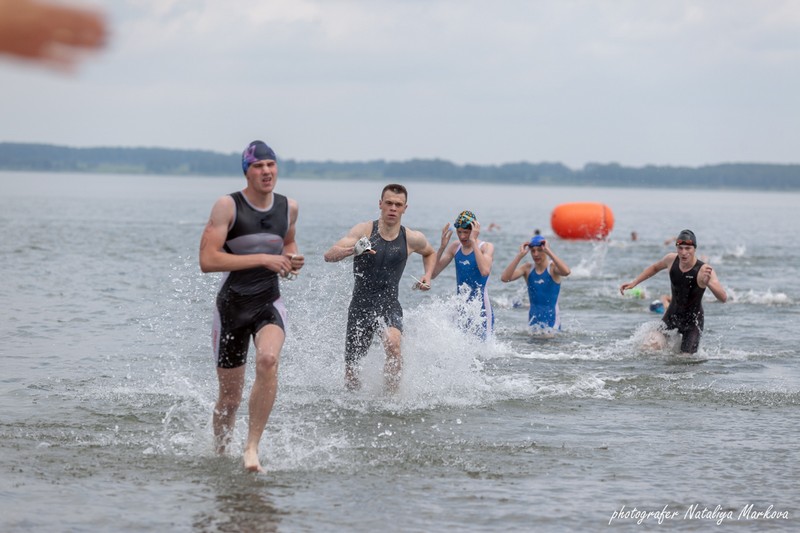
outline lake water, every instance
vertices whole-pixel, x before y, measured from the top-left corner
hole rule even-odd
[[[497,247],[489,288],[496,314],[496,342],[478,343],[452,327],[456,275],[451,264],[426,294],[409,289],[423,269],[418,255],[410,259],[400,290],[405,312],[404,377],[398,394],[388,396],[381,387],[382,350],[376,345],[366,359],[363,390],[349,394],[343,387],[344,328],[352,283],[351,261],[325,264],[321,254],[356,222],[375,218],[382,182],[301,181],[281,178],[277,190],[299,201],[298,243],[307,260],[300,278],[281,286],[291,316],[280,368],[278,398],[260,449],[267,475],[246,474],[240,466],[247,409],[241,409],[232,456],[218,457],[212,452],[210,421],[217,388],[210,343],[210,322],[219,276],[199,272],[196,249],[212,204],[219,196],[244,187],[244,178],[0,173],[0,515],[1,531],[589,531],[660,526],[682,531],[735,530],[797,531],[800,511],[800,364],[799,194],[795,193],[466,185],[407,182],[410,194],[404,225],[422,230],[437,247],[441,228],[465,208],[502,228],[482,235]],[[638,345],[659,318],[647,310],[648,301],[670,290],[666,271],[647,281],[644,301],[620,296],[616,288],[671,250],[663,241],[690,227],[730,295],[729,303],[719,305],[707,291],[700,364],[682,364],[672,353],[646,353]],[[546,342],[528,337],[524,281],[502,285],[499,274],[534,228],[541,228],[574,273],[561,285],[562,335]],[[608,203],[617,220],[609,242],[563,241],[552,237],[548,218],[556,205],[576,200]]]

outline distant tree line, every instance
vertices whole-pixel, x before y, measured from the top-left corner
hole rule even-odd
[[[442,159],[414,159],[406,161],[324,162],[299,161],[288,159],[279,161],[281,175],[302,178],[333,179],[378,179],[386,181],[416,180],[587,186],[721,188],[776,190],[800,190],[800,164],[729,163],[696,167],[679,167],[665,166],[625,167],[615,163],[605,164],[590,163],[575,171],[560,163],[533,163],[521,162],[498,165],[458,165]],[[154,148],[124,148],[120,147],[76,148],[43,144],[0,143],[0,170],[62,172],[137,173],[146,174],[228,176],[240,173],[240,153],[227,154],[209,151]]]
[[[224,175],[241,168],[238,162],[240,156],[196,150],[176,150],[157,148],[109,148],[105,147],[93,148],[75,148],[42,144],[0,143],[0,169],[7,170],[61,172],[96,172],[188,175],[192,174],[209,175]]]

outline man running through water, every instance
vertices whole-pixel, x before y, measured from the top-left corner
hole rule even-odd
[[[352,227],[347,234],[333,245],[324,255],[325,262],[335,262],[354,255],[353,269],[355,281],[351,303],[349,308],[345,352],[345,377],[347,388],[353,390],[360,388],[359,373],[359,363],[368,351],[376,331],[380,329],[386,357],[384,372],[386,386],[389,391],[396,391],[399,385],[402,366],[401,341],[403,326],[403,313],[399,300],[399,281],[403,274],[408,256],[415,252],[422,256],[425,272],[415,286],[422,290],[429,290],[436,259],[435,251],[421,232],[412,230],[401,225],[401,219],[407,208],[407,189],[400,184],[390,184],[384,187],[379,202],[380,216],[378,220],[361,222]]]
[[[491,243],[478,240],[480,225],[474,213],[470,211],[462,211],[456,219],[454,225],[459,241],[449,244],[453,232],[449,224],[443,228],[440,247],[437,253],[437,263],[432,278],[437,277],[446,266],[455,258],[457,291],[468,290],[467,303],[477,299],[481,304],[480,323],[476,326],[471,318],[467,316],[465,326],[468,331],[472,331],[485,340],[491,336],[493,330],[494,318],[488,294],[487,285],[493,262],[494,247]]]
[[[214,205],[200,244],[199,262],[203,272],[225,272],[217,298],[212,336],[218,376],[219,394],[213,415],[213,424],[217,453],[223,453],[230,440],[243,393],[247,354],[251,336],[256,348],[255,379],[249,398],[249,424],[243,459],[245,469],[255,472],[263,472],[258,455],[258,446],[276,398],[278,361],[285,337],[286,310],[280,295],[278,276],[294,275],[303,267],[304,259],[298,252],[295,236],[298,206],[296,201],[274,192],[278,175],[275,152],[262,141],[253,141],[242,154],[242,166],[247,182],[245,189],[219,198]]]
[[[697,352],[704,325],[704,313],[702,305],[702,299],[706,288],[710,289],[716,299],[723,303],[727,301],[727,294],[711,266],[696,258],[697,241],[694,233],[686,228],[679,234],[676,240],[677,251],[667,254],[660,260],[646,268],[633,280],[620,286],[621,294],[665,269],[669,269],[671,288],[671,300],[662,320],[667,330],[676,330],[682,335],[681,352],[685,354],[693,354]]]

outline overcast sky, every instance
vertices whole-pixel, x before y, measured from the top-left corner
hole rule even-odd
[[[697,166],[725,162],[800,163],[800,2],[793,0],[538,0],[110,0],[93,4],[104,8],[111,23],[111,43],[104,52],[87,60],[72,77],[0,58],[0,141],[55,143],[72,146],[148,146],[240,152],[251,139],[262,138],[284,159],[345,161],[382,159],[441,158],[457,163],[562,162],[575,169],[592,162],[640,166],[648,164]]]

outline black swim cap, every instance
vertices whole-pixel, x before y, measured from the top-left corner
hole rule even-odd
[[[697,247],[697,243],[695,235],[691,230],[685,229],[681,231],[676,240],[676,245],[689,245]]]

